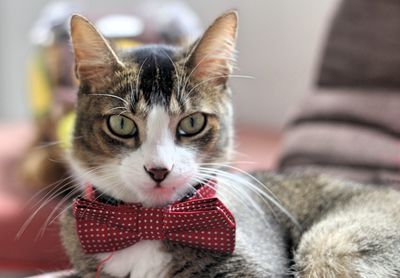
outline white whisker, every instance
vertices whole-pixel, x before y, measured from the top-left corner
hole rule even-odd
[[[142,63],[137,74],[136,83],[136,92],[134,93],[138,94],[139,92],[140,75],[143,67],[146,62],[148,58],[147,56]],[[131,102],[133,102],[133,99],[131,99]]]
[[[227,173],[227,172],[212,168],[199,168],[204,172],[211,174],[216,174],[231,180],[233,182],[239,183],[244,186],[246,186],[259,196],[263,200],[268,201],[279,209],[283,213],[301,230],[301,226],[292,214],[284,208],[276,198],[271,196],[264,191],[247,180],[237,175],[233,176]],[[266,186],[259,181],[253,177],[253,180],[257,181],[266,190]],[[242,170],[241,171],[252,177],[251,175],[246,172]],[[229,168],[233,166],[225,165]]]
[[[129,102],[126,100],[118,96],[110,94],[89,94],[89,96],[100,96],[111,97],[122,101],[128,106],[129,106]]]

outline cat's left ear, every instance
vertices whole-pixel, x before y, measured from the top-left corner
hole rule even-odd
[[[123,65],[109,44],[106,40],[87,19],[79,15],[73,15],[71,19],[71,37],[75,58],[75,73],[80,82],[85,83],[93,88],[99,89],[105,86],[111,79],[114,72],[123,67]]]
[[[211,26],[207,29],[203,35],[195,44],[192,48],[189,60],[189,65],[192,71],[192,77],[201,81],[213,83],[217,85],[222,85],[226,83],[229,77],[232,72],[234,63],[238,24],[238,15],[236,11],[232,10],[218,17]]]

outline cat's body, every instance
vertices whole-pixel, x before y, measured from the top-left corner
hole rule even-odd
[[[146,207],[161,207],[180,199],[208,180],[217,179],[219,196],[232,211],[237,221],[236,249],[233,255],[224,255],[165,241],[143,241],[113,253],[85,254],[78,239],[75,219],[70,209],[62,217],[62,235],[64,244],[79,277],[95,277],[98,268],[103,277],[284,277],[290,274],[291,252],[296,249],[293,268],[299,277],[392,277],[400,276],[400,262],[397,255],[400,251],[400,193],[387,190],[380,190],[321,177],[286,177],[264,173],[257,174],[265,187],[253,180],[247,180],[223,171],[232,149],[232,120],[231,93],[226,83],[231,72],[237,25],[237,14],[231,11],[217,19],[198,42],[188,48],[181,49],[162,46],[147,46],[117,55],[90,23],[76,15],[72,20],[72,38],[76,60],[76,72],[81,84],[78,97],[77,116],[71,160],[71,166],[83,183],[90,183],[100,192],[127,203],[140,203]],[[282,209],[268,201],[274,195],[299,222],[303,229],[299,229]]]
[[[150,245],[148,240],[142,244],[134,245],[121,252],[116,252],[108,263],[119,265],[118,271],[113,273],[121,273],[121,269],[133,268],[118,277],[185,277],[237,277],[241,275],[248,277],[286,277],[288,270],[288,254],[283,231],[272,214],[267,213],[263,216],[256,214],[237,200],[227,198],[222,196],[226,204],[231,210],[235,216],[238,228],[235,252],[233,256],[222,255],[166,242],[159,246],[159,242]],[[99,261],[96,257],[84,255],[82,251],[75,231],[72,229],[63,235],[65,245],[70,254],[75,266],[81,266],[80,273],[89,272],[89,277],[95,273],[95,268]],[[64,227],[74,227],[74,219],[71,213],[63,217]],[[167,263],[161,267],[153,267],[161,261],[159,256],[163,257],[162,261]],[[86,265],[87,260],[93,261],[90,266]],[[106,258],[110,254],[103,254],[102,259]],[[136,252],[140,253],[139,258]]]
[[[264,172],[259,172],[255,175],[268,186],[285,207],[297,218],[302,226],[303,232],[277,208],[267,206],[255,193],[247,192],[266,212],[263,216],[247,208],[235,198],[225,198],[226,203],[236,217],[238,226],[236,248],[234,256],[226,257],[166,242],[161,245],[146,246],[161,254],[167,253],[167,264],[156,271],[152,266],[159,258],[150,256],[129,265],[143,270],[143,266],[148,267],[148,275],[132,275],[131,277],[286,277],[294,273],[299,277],[398,277],[400,273],[400,213],[400,193],[389,189],[383,189],[317,176],[285,176]],[[75,232],[72,228],[63,238],[68,251],[74,250],[70,254],[75,266],[81,267],[80,272],[88,271],[88,277],[93,276],[99,259],[82,254]],[[130,247],[130,253],[141,252],[144,257],[150,250],[142,249],[144,245]],[[74,227],[72,214],[64,217],[65,226]],[[295,250],[295,264],[290,268],[293,262],[290,258],[290,252]],[[120,260],[121,266],[121,270],[126,266],[125,260]],[[151,275],[160,272],[165,275]],[[126,251],[124,255],[129,256]]]

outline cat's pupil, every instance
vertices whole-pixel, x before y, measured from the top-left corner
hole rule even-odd
[[[124,129],[124,125],[125,123],[123,118],[121,118],[120,123],[120,129],[123,130]]]
[[[190,120],[191,127],[194,128],[195,124],[195,120],[194,117],[191,117]]]

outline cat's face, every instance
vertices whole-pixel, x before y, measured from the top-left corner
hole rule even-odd
[[[76,122],[71,160],[72,167],[85,181],[91,183],[101,191],[125,202],[140,202],[147,206],[160,206],[175,201],[190,192],[196,184],[211,177],[200,168],[206,163],[225,162],[229,157],[231,148],[232,126],[231,95],[226,83],[232,68],[232,61],[237,29],[237,16],[234,11],[220,16],[196,44],[187,48],[175,48],[157,45],[141,47],[116,54],[109,45],[88,21],[79,16],[74,16],[71,21],[71,33],[76,62],[76,72],[80,82]]]

